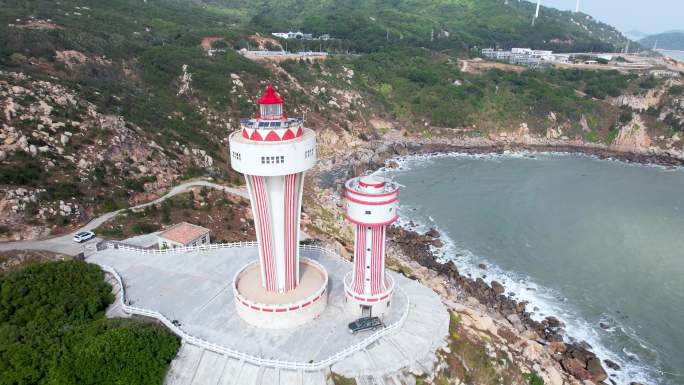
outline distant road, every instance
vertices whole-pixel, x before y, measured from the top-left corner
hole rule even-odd
[[[95,244],[102,239],[96,237],[89,241],[80,244],[73,241],[73,234],[83,231],[91,231],[113,218],[122,212],[129,209],[137,209],[160,203],[169,198],[188,191],[194,187],[207,187],[224,191],[249,199],[248,193],[244,190],[225,186],[207,181],[189,181],[174,187],[165,195],[153,201],[117,211],[107,213],[93,219],[85,225],[77,230],[68,234],[56,237],[44,239],[0,243],[0,251],[19,250],[45,250],[70,255],[76,255],[79,253],[94,250]]]

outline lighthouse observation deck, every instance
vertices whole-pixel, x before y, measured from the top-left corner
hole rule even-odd
[[[397,218],[397,203],[399,195],[399,185],[387,179],[375,176],[364,176],[349,180],[345,185],[345,205],[347,218],[352,222],[358,225],[378,226],[392,224]]]
[[[237,171],[246,175],[269,176],[275,176],[293,174],[305,171],[315,166],[316,160],[316,139],[315,134],[312,130],[303,128],[300,136],[289,140],[275,141],[255,141],[245,137],[241,131],[233,133],[229,136],[232,167]]]

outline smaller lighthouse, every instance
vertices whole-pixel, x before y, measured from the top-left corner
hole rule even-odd
[[[399,193],[399,188],[397,184],[387,179],[375,176],[365,176],[351,179],[345,183],[345,207],[347,219],[355,225],[355,246],[353,271],[348,274],[344,280],[346,304],[349,312],[356,316],[382,316],[389,308],[391,299],[394,289],[394,283],[391,277],[385,273],[385,249],[386,227],[397,220],[397,204]]]

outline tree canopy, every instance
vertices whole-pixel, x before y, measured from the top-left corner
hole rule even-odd
[[[104,273],[95,265],[76,261],[35,264],[0,276],[0,374],[0,385],[59,384],[161,384],[168,364],[174,357],[179,345],[177,338],[159,327],[130,320],[104,318],[104,311],[113,300],[110,287],[104,280]]]

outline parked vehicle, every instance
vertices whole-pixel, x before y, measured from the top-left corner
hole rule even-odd
[[[352,334],[355,334],[362,331],[370,330],[374,330],[380,328],[384,326],[380,318],[376,317],[364,317],[356,320],[348,324],[349,329]]]
[[[76,234],[75,234],[73,238],[74,242],[81,243],[89,240],[95,237],[95,233],[91,231],[86,231],[84,232],[80,232]]]

